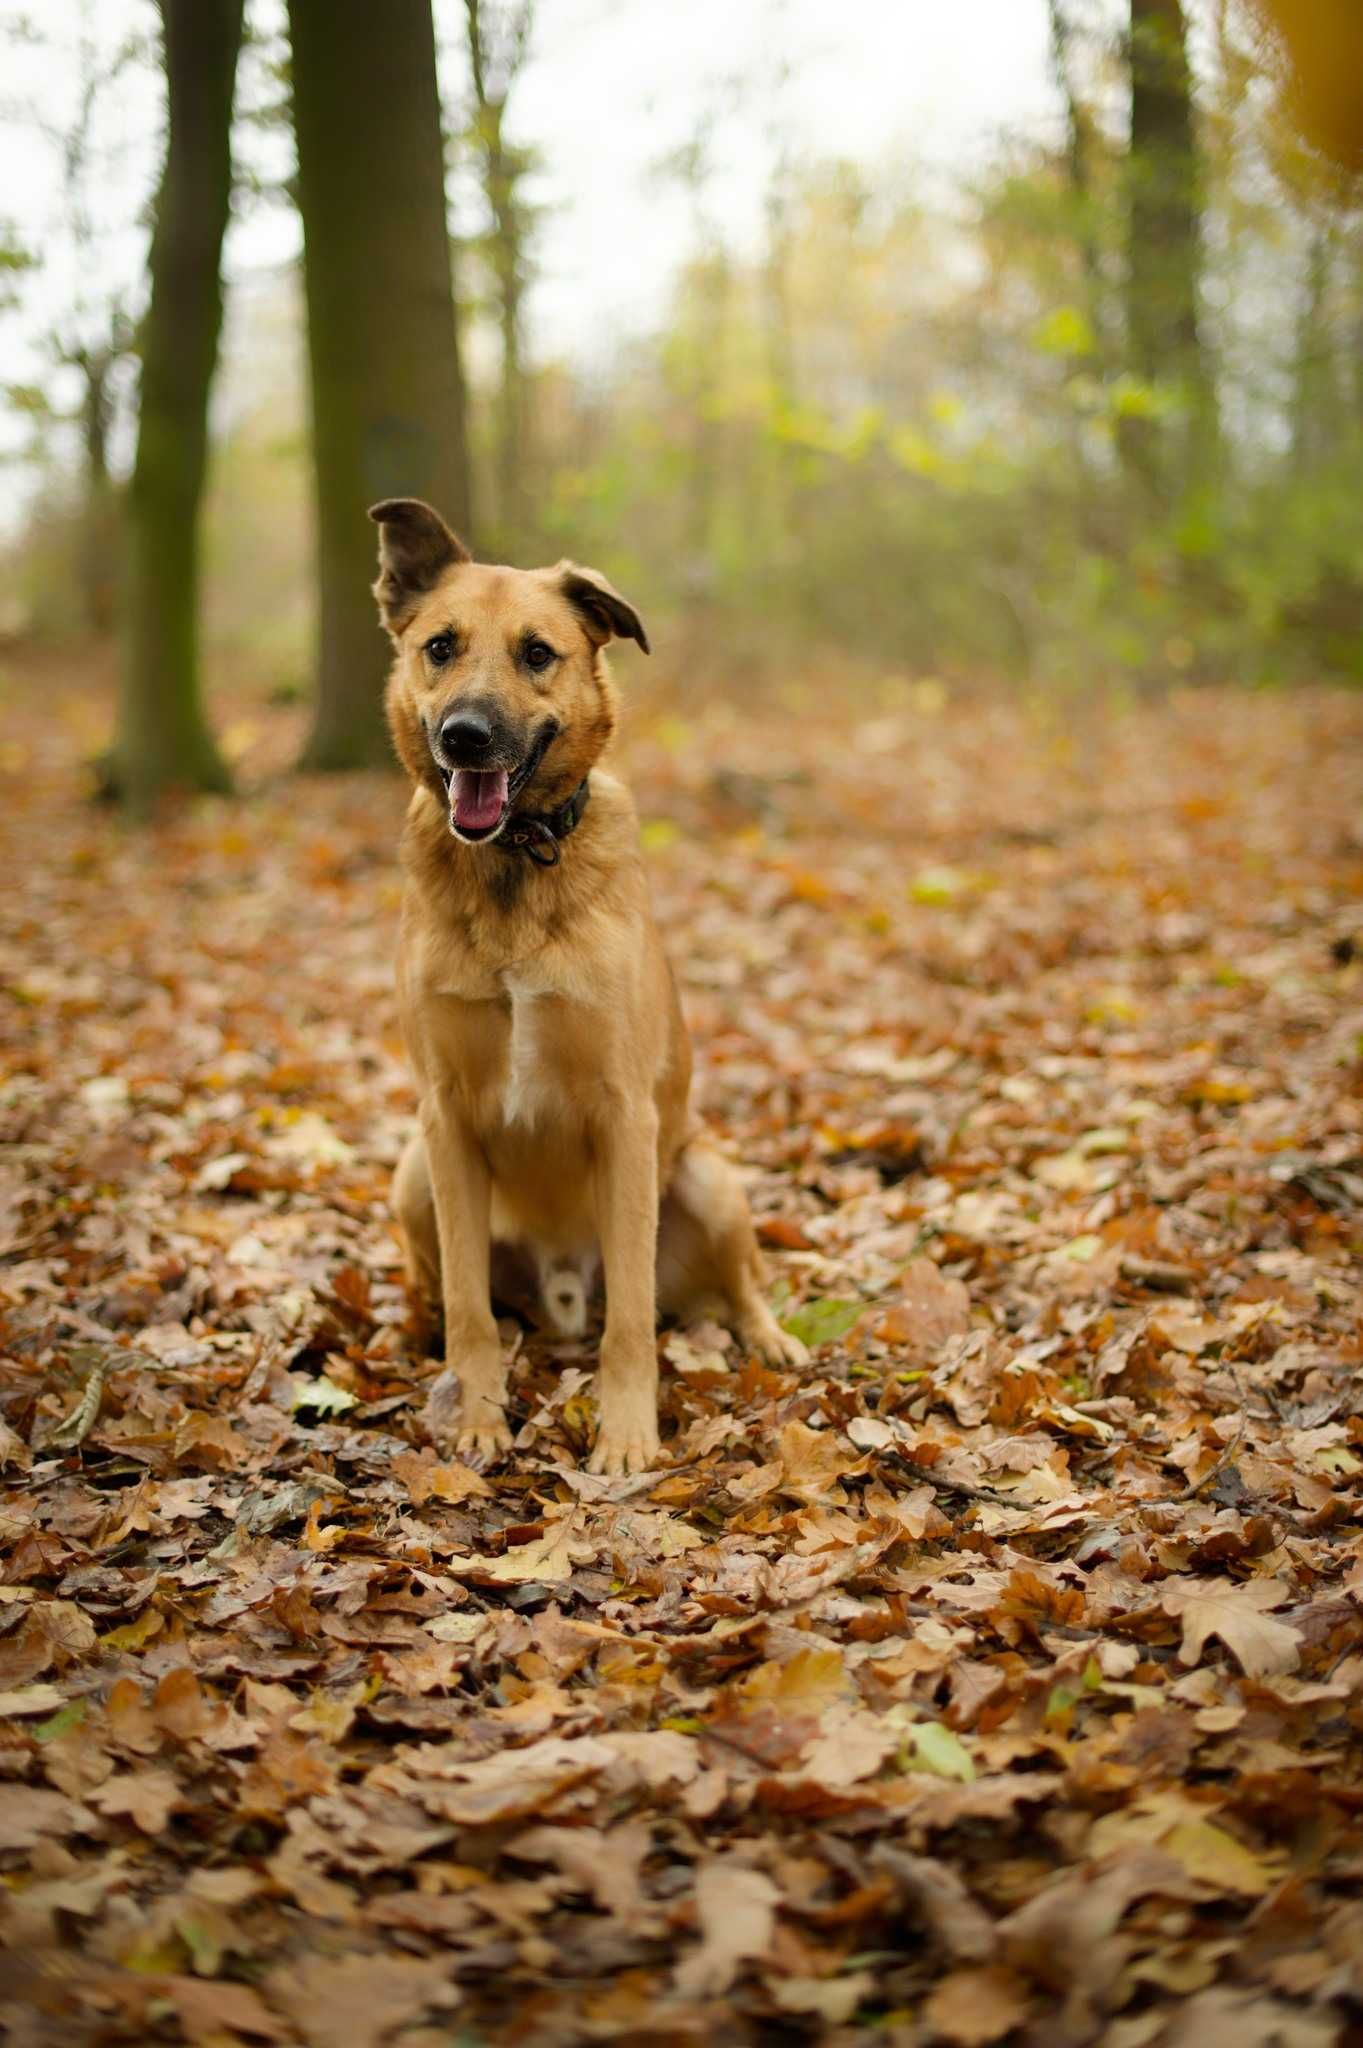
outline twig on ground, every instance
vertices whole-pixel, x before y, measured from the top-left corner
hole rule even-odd
[[[1169,1497],[1171,1503],[1181,1503],[1196,1499],[1231,1464],[1243,1438],[1245,1430],[1245,1417],[1242,1410],[1235,1435],[1220,1457],[1202,1478],[1190,1484],[1180,1492]]]
[[[915,1479],[928,1484],[938,1491],[951,1493],[961,1497],[1015,1510],[1020,1504],[1000,1491],[978,1486],[943,1475],[934,1467],[922,1465],[892,1448],[886,1448],[881,1454]]]
[[[1199,1276],[1193,1268],[1169,1261],[1146,1258],[1133,1254],[1126,1254],[1120,1259],[1119,1272],[1123,1278],[1154,1291],[1182,1294],[1192,1294],[1196,1289]]]

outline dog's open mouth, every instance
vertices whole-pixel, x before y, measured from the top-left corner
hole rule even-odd
[[[475,843],[495,837],[508,819],[519,795],[534,776],[561,727],[551,718],[541,729],[527,755],[512,770],[448,767],[436,757],[437,766],[448,795],[450,831],[462,840]]]
[[[451,775],[448,788],[452,828],[466,838],[482,838],[495,831],[502,821],[509,802],[510,779],[506,770],[489,770],[457,769]]]

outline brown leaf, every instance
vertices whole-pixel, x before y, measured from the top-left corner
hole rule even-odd
[[[249,1459],[249,1447],[223,1416],[194,1411],[180,1425],[175,1437],[175,1455],[179,1465],[208,1469],[233,1468]]]
[[[288,2037],[286,2027],[265,2005],[257,1993],[247,1985],[192,1977],[172,1977],[166,1980],[163,1991],[173,2004],[187,2039],[192,2043],[217,2048],[229,2034],[241,2034],[252,2040],[283,2041]]]
[[[333,1955],[316,1954],[270,1974],[264,1985],[271,2004],[292,2020],[310,2048],[381,2048],[397,2029],[428,2013],[449,2011],[460,2000],[444,1966],[437,1962],[344,1953]]]
[[[970,1326],[970,1294],[961,1280],[944,1275],[933,1260],[921,1256],[906,1268],[900,1279],[900,1299],[878,1323],[875,1332],[882,1342],[892,1345],[908,1364],[929,1362],[948,1339],[965,1334]]]
[[[144,1834],[155,1835],[164,1832],[172,1812],[186,1804],[179,1785],[171,1772],[153,1768],[117,1774],[90,1795],[90,1802],[109,1817],[127,1816]]]
[[[681,1997],[702,1999],[720,1997],[730,1988],[743,1962],[762,1959],[770,1949],[779,1894],[771,1879],[730,1859],[707,1862],[698,1871],[695,1890],[695,1906],[701,1937],[700,1947],[677,1966],[674,1982]]]
[[[1208,1638],[1215,1635],[1232,1651],[1248,1678],[1294,1671],[1299,1660],[1301,1635],[1291,1625],[1271,1618],[1265,1611],[1284,1604],[1290,1596],[1277,1582],[1256,1579],[1237,1585],[1216,1580],[1180,1579],[1167,1581],[1160,1592],[1165,1611],[1183,1620],[1180,1660],[1192,1666],[1200,1661]]]
[[[14,1851],[31,1849],[41,1842],[58,1840],[91,1821],[91,1816],[70,1798],[57,1791],[20,1785],[6,1785],[0,1799],[0,1849]]]
[[[394,1476],[407,1489],[414,1504],[420,1505],[433,1498],[456,1506],[469,1499],[491,1499],[493,1489],[477,1472],[458,1461],[440,1462],[428,1451],[416,1452],[408,1451],[393,1459],[391,1468]]]
[[[1004,1966],[995,1964],[960,1968],[938,1981],[926,2002],[923,2017],[933,2033],[958,2048],[982,2048],[1001,2039],[1026,2021],[1031,2003],[1025,1983]]]
[[[865,1456],[858,1456],[839,1433],[832,1430],[816,1431],[796,1420],[783,1426],[778,1440],[780,1459],[780,1483],[784,1491],[799,1499],[816,1502],[843,1478],[865,1472],[871,1460]]]
[[[189,1666],[179,1665],[166,1672],[157,1685],[152,1711],[152,1718],[156,1726],[181,1743],[201,1737],[209,1723],[209,1709],[196,1674]]]
[[[947,1957],[954,1962],[980,1962],[990,1960],[998,1947],[994,1923],[970,1893],[959,1874],[944,1862],[911,1854],[891,1844],[882,1844],[874,1853],[877,1866],[891,1872]]]

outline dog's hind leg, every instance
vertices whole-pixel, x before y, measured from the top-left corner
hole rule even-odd
[[[716,1301],[741,1344],[769,1365],[800,1365],[809,1357],[801,1341],[780,1328],[764,1297],[762,1262],[743,1185],[735,1169],[716,1151],[699,1139],[686,1145],[677,1159],[661,1205],[658,1244],[658,1299],[661,1312],[683,1316]]]
[[[440,1255],[435,1207],[424,1135],[418,1130],[405,1147],[394,1174],[392,1190],[393,1206],[403,1242],[410,1285],[428,1301],[438,1307],[441,1297]]]

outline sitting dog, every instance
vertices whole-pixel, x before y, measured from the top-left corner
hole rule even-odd
[[[373,589],[395,652],[385,701],[396,750],[414,785],[402,843],[404,882],[397,977],[402,1023],[420,1094],[420,1125],[396,1171],[394,1197],[413,1284],[443,1304],[447,1362],[426,1409],[436,1435],[460,1390],[452,1432],[459,1454],[487,1459],[509,1448],[505,1367],[490,1298],[493,1255],[510,1250],[537,1276],[543,1316],[563,1335],[581,1336],[598,1272],[606,1289],[591,1470],[612,1475],[649,1469],[658,1459],[656,1317],[715,1307],[744,1346],[768,1363],[801,1363],[805,1347],[780,1329],[762,1297],[760,1257],[741,1180],[703,1139],[689,1109],[690,1049],[671,974],[651,915],[633,805],[623,785],[599,765],[616,727],[616,698],[602,649],[615,636],[649,647],[638,613],[601,575],[568,563],[533,571],[477,564],[435,511],[416,499],[378,503],[380,573]]]

